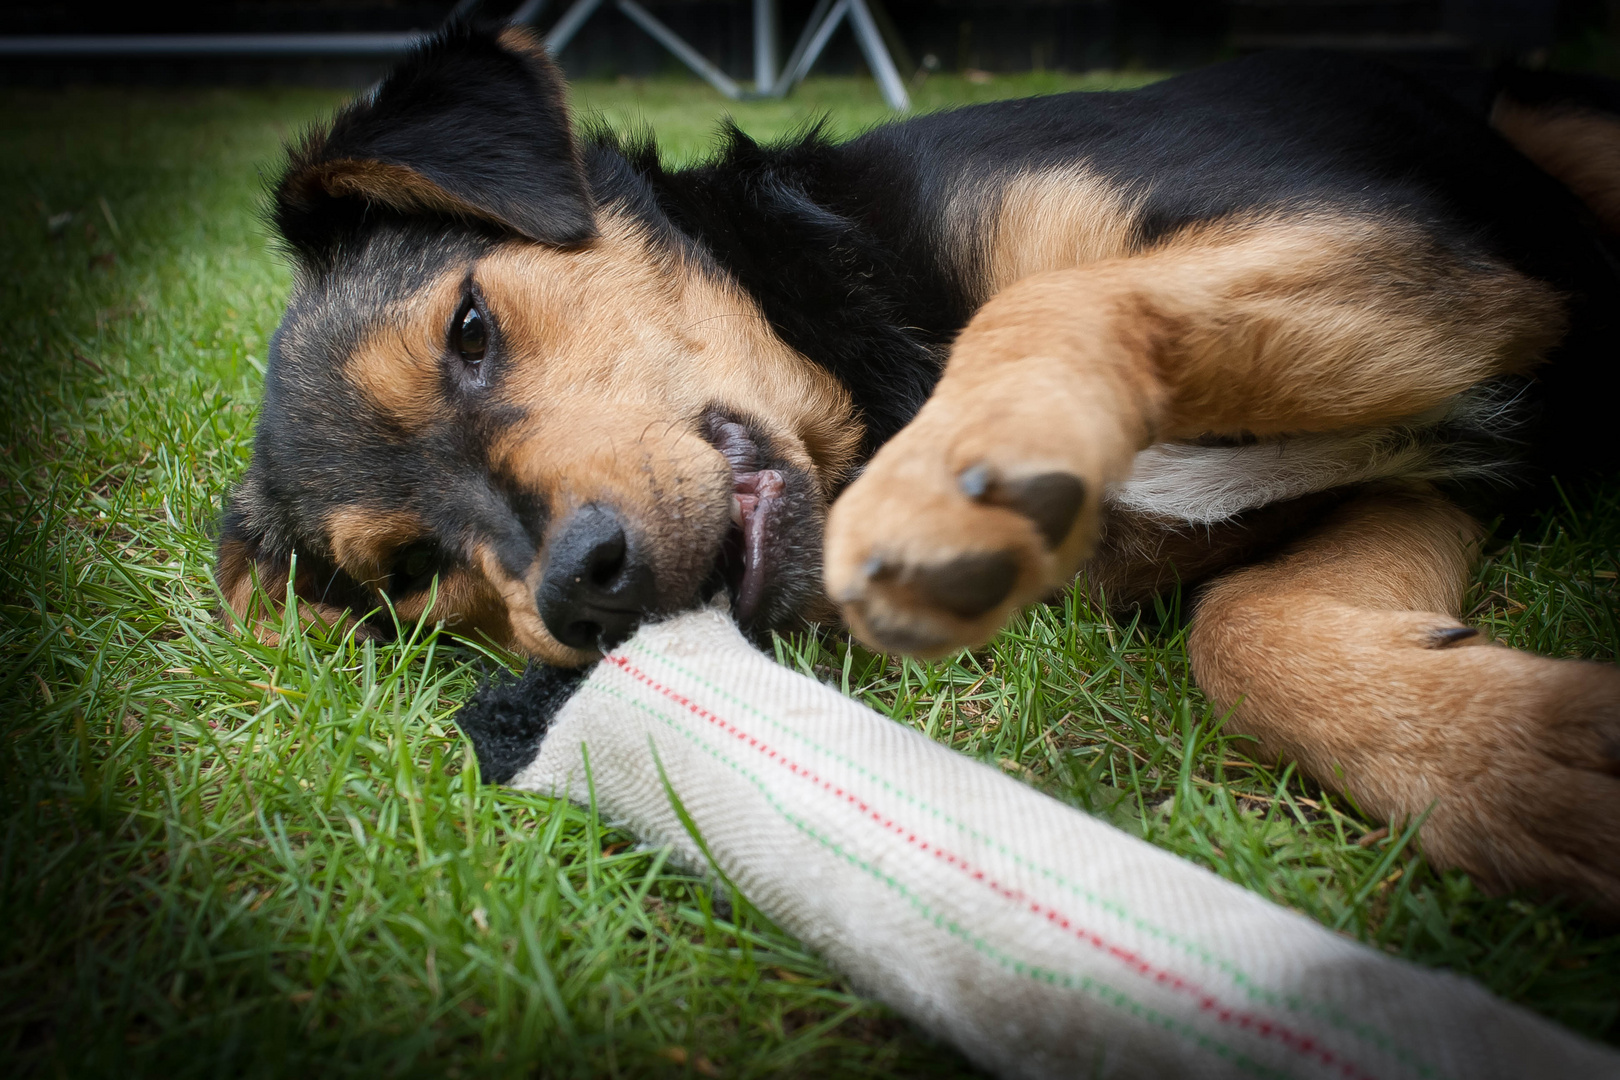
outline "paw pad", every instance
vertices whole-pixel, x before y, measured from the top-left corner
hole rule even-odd
[[[1002,479],[988,464],[980,463],[964,469],[957,477],[958,488],[967,497],[984,504],[1004,507],[1031,519],[1049,548],[1056,548],[1069,533],[1084,503],[1086,492],[1084,481],[1070,473],[1055,471],[1012,480]]]
[[[913,574],[913,584],[924,597],[934,605],[963,618],[975,618],[993,609],[1005,600],[1017,579],[1018,565],[1013,556],[1005,551],[964,555],[939,565],[921,568]]]
[[[864,568],[868,579],[878,582],[892,582],[911,590],[925,603],[965,619],[977,618],[1001,604],[1011,592],[1018,575],[1018,564],[1014,554],[1004,551],[965,554],[943,563],[903,568],[874,559]]]

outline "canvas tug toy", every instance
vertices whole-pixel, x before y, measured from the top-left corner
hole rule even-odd
[[[694,867],[717,869],[768,917],[812,947],[856,985],[1001,1076],[1428,1078],[1432,1080],[1620,1077],[1620,1055],[1495,998],[1472,981],[1389,958],[941,746],[755,651],[726,615],[711,609],[646,626],[584,675],[535,668],[521,682],[487,690],[457,718],[473,739],[486,778],[585,801],[591,784],[602,815]],[[703,843],[682,823],[678,801]]]

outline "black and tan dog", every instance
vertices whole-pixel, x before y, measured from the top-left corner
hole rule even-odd
[[[580,665],[623,638],[643,616],[692,606],[723,589],[754,634],[836,614],[875,647],[929,655],[985,641],[1017,608],[1086,573],[1112,604],[1203,581],[1189,643],[1197,679],[1234,725],[1380,816],[1424,815],[1427,852],[1495,887],[1558,890],[1620,914],[1620,671],[1491,646],[1457,618],[1481,530],[1444,492],[1607,466],[1615,460],[1610,379],[1620,338],[1620,123],[1583,89],[1532,84],[1496,100],[1493,121],[1412,77],[1330,56],[1255,57],[1124,93],[1076,94],[979,106],[882,127],[841,145],[812,134],[767,148],[734,131],[708,164],[665,172],[650,146],[573,132],[557,70],[522,33],[451,31],[295,148],[275,191],[275,223],[296,258],[297,286],[273,346],[252,466],[231,497],[219,549],[218,580],[238,617],[292,587],[308,616],[383,624],[383,597],[406,619],[431,615],[558,665]]]

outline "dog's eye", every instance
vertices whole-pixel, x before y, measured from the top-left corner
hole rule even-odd
[[[437,545],[431,541],[420,541],[402,548],[396,555],[390,575],[389,594],[398,596],[407,595],[426,587],[434,574],[440,569],[442,560]]]
[[[463,361],[475,366],[483,360],[488,346],[488,337],[485,319],[473,298],[469,297],[463,304],[453,321],[450,345]]]

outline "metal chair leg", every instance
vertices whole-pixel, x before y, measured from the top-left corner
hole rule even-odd
[[[910,108],[909,96],[866,0],[819,0],[784,67],[778,72],[774,64],[777,29],[777,0],[754,0],[755,90],[749,93],[635,0],[614,0],[616,8],[728,99],[736,100],[751,97],[783,97],[802,81],[822,53],[834,32],[847,15],[858,45],[889,107],[902,112]],[[553,56],[565,48],[585,22],[600,8],[604,0],[574,0],[547,33],[545,44]],[[526,0],[513,14],[512,22],[528,22],[538,15],[547,0]]]
[[[545,42],[548,51],[554,56],[560,53],[582,26],[601,4],[603,0],[576,0],[559,18],[546,35]]]
[[[679,36],[634,0],[616,0],[617,8],[724,96],[732,100],[740,99],[744,95],[739,85]]]
[[[754,0],[753,7],[754,29],[754,78],[756,92],[763,95],[768,93],[774,85],[776,76],[777,18],[777,0]]]
[[[850,23],[865,58],[889,107],[897,111],[908,111],[910,106],[909,96],[867,3],[867,0],[847,0]]]

